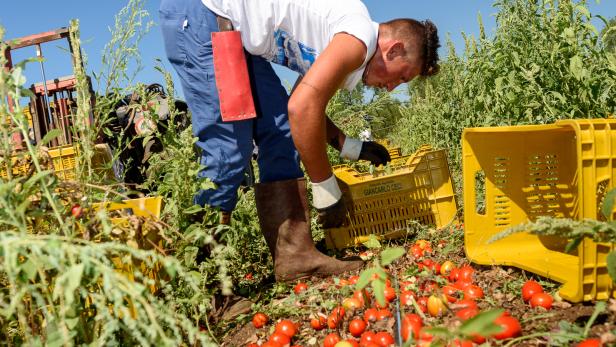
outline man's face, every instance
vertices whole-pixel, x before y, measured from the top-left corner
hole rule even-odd
[[[384,88],[390,91],[394,89],[400,84],[408,82],[413,79],[421,73],[421,67],[420,60],[416,58],[408,59],[407,55],[393,54],[389,52],[385,52],[381,55],[375,55],[368,64],[365,71],[363,81],[366,85],[379,88]]]

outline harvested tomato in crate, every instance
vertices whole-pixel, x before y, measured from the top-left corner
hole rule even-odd
[[[389,166],[371,173],[361,173],[346,165],[334,166],[334,173],[338,180],[349,214],[347,218],[347,226],[325,230],[326,247],[340,249],[358,245],[368,240],[371,234],[383,238],[397,238],[406,234],[411,223],[416,222],[437,227],[443,227],[456,219],[457,208],[453,186],[445,150],[433,150],[428,146],[423,146],[414,155],[394,157]]]

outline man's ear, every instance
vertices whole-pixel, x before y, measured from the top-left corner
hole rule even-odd
[[[386,58],[390,61],[399,56],[403,56],[405,55],[405,51],[404,44],[400,41],[396,41],[391,45],[387,51]]]

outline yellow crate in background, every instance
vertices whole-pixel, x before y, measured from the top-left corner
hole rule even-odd
[[[545,216],[568,218],[579,220],[586,218],[600,219],[600,207],[605,193],[615,187],[616,161],[616,119],[595,119],[590,120],[564,120],[548,125],[519,126],[465,129],[462,140],[464,179],[465,248],[468,258],[476,263],[490,265],[497,264],[514,266],[564,283],[560,290],[561,297],[574,302],[593,300],[605,300],[616,295],[614,285],[607,271],[606,258],[615,245],[608,243],[596,243],[586,238],[572,255],[564,252],[568,240],[556,237],[541,237],[521,232],[490,244],[486,241],[507,228]]]
[[[51,158],[54,171],[60,180],[74,180],[76,176],[76,156],[77,152],[76,148],[72,145],[66,145],[64,146],[56,147],[49,150],[49,154]]]
[[[156,221],[160,218],[163,202],[161,197],[147,197],[145,198],[131,199],[120,202],[111,202],[95,204],[93,206],[94,210],[104,209],[110,214],[112,223],[117,226],[122,227],[129,227],[130,220],[128,216],[132,215]],[[145,263],[141,262],[126,263],[121,257],[111,258],[115,266],[133,281],[135,281],[133,267],[138,267],[142,273],[146,275],[157,283],[160,278],[162,266],[157,263],[152,267],[148,268]],[[135,245],[142,249],[147,250],[157,248],[164,249],[163,239],[159,235],[156,230],[148,230],[143,226],[140,231],[144,236],[139,238]],[[149,288],[153,294],[159,289],[157,285],[150,285]]]
[[[344,165],[334,167],[334,171],[342,191],[349,213],[346,227],[329,229],[325,230],[326,246],[331,249],[335,248],[339,249],[355,246],[367,241],[370,235],[375,235],[381,238],[395,238],[406,234],[409,224],[413,222],[440,227],[447,225],[455,219],[457,212],[454,190],[445,150],[432,150],[429,146],[425,146],[412,155],[399,157],[393,160],[390,166],[372,173],[361,173],[348,166]]]

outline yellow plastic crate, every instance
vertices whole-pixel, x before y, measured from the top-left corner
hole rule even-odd
[[[341,228],[325,229],[326,247],[340,249],[357,245],[368,240],[370,234],[383,238],[395,238],[406,234],[409,224],[414,221],[427,225],[442,227],[453,221],[457,213],[455,196],[445,150],[432,150],[428,147],[423,147],[414,154],[398,158],[397,162],[386,168],[372,173],[360,173],[345,164],[333,168],[342,191],[349,214],[347,218],[348,226]]]
[[[49,154],[51,158],[54,171],[60,180],[74,180],[76,176],[75,167],[76,169],[76,156],[77,152],[76,148],[72,145],[66,145],[64,146],[56,147],[49,150]]]
[[[120,211],[126,214],[158,220],[162,210],[162,197],[145,197],[147,198],[131,199],[116,203],[102,203],[93,205],[94,210],[103,208],[109,212]],[[147,268],[145,264],[141,262],[137,263],[126,263],[119,257],[112,258],[112,260],[117,269],[121,271],[134,281],[134,277],[133,270],[134,266],[138,266],[143,274],[146,274],[149,278],[158,282],[162,266],[157,263],[153,268]],[[138,244],[139,248],[144,249],[151,249],[155,246],[164,249],[163,241],[156,233],[148,232],[144,243]],[[116,225],[126,227],[129,222],[127,217],[112,217],[111,222]],[[158,285],[151,285],[149,288],[153,294],[158,290]],[[147,232],[145,229],[141,232]]]
[[[519,233],[493,243],[486,243],[490,238],[508,228],[542,216],[562,217],[576,219],[599,218],[601,203],[606,192],[615,187],[613,179],[616,173],[616,119],[595,119],[591,120],[563,120],[550,125],[522,126],[466,129],[462,137],[465,234],[465,247],[468,258],[476,263],[489,265],[496,264],[515,266],[552,279],[564,284],[560,290],[561,297],[574,302],[614,297],[614,286],[606,268],[606,255],[614,248],[614,244],[596,243],[589,239],[585,239],[574,254],[563,253],[568,240],[555,237],[541,237],[524,233]],[[480,206],[483,199],[485,206]]]

